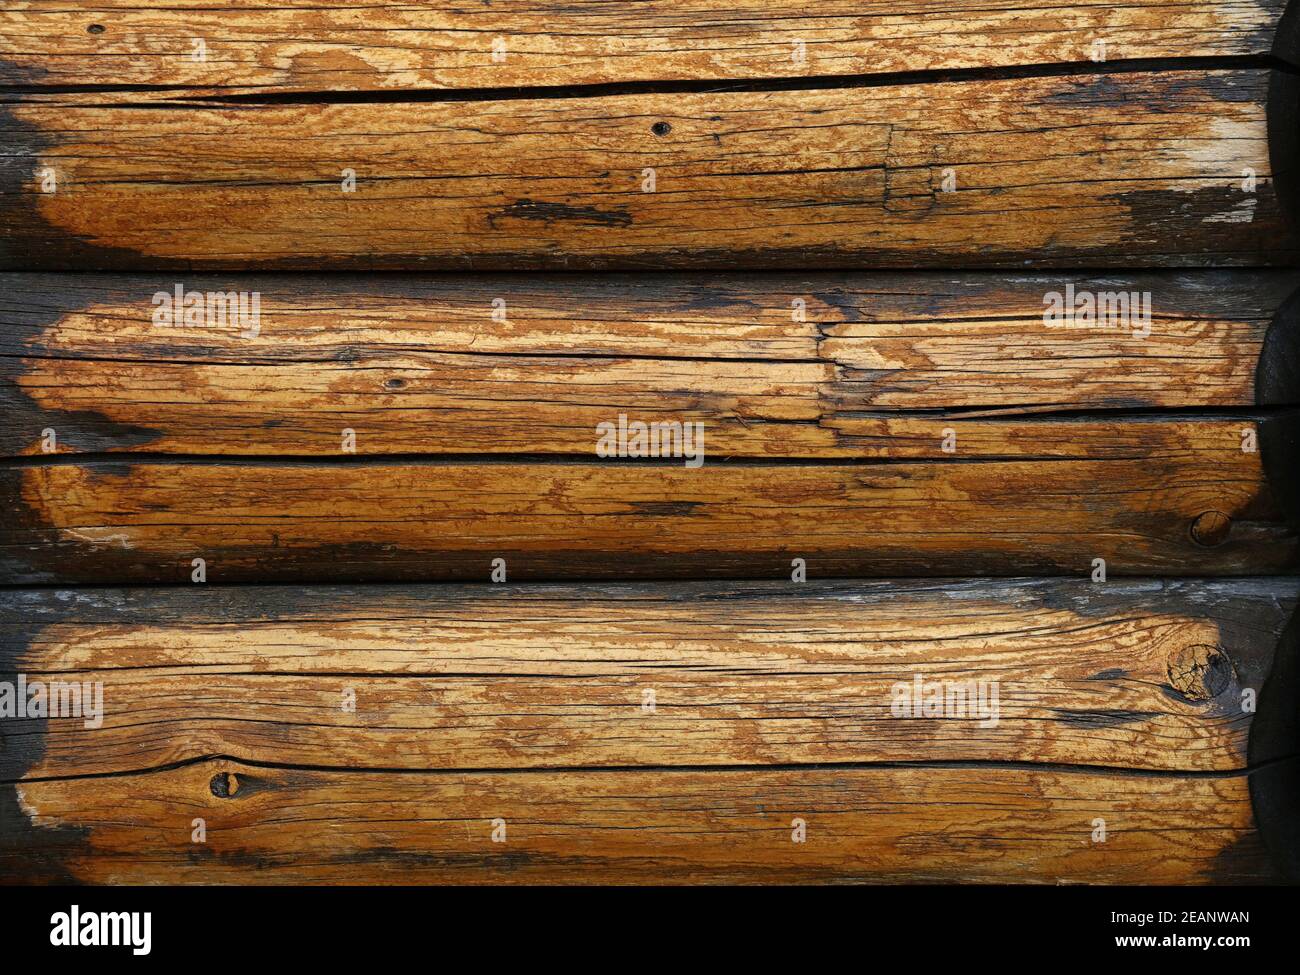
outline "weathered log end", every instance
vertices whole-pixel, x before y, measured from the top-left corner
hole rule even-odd
[[[31,769],[39,767],[44,756],[48,729],[47,718],[16,721],[8,718],[0,721],[0,822],[0,876],[6,882],[38,885],[75,883],[76,879],[67,866],[86,850],[87,830],[77,826],[49,823],[39,826],[26,801],[22,779]],[[0,680],[11,680],[27,670],[31,639],[38,634],[40,626],[6,628],[0,639]],[[59,605],[23,594],[14,594],[9,604],[21,614],[16,618],[40,619],[42,623],[53,624],[69,615],[70,602]]]
[[[1253,721],[1248,756],[1251,768],[1250,793],[1258,830],[1281,875],[1292,882],[1300,882],[1300,762],[1285,757],[1300,754],[1300,714],[1297,707],[1300,683],[1300,610],[1280,638],[1271,673],[1261,693],[1258,712]],[[1256,395],[1259,406],[1284,408],[1279,413],[1263,418],[1259,425],[1259,447],[1265,475],[1276,504],[1293,527],[1300,526],[1300,320],[1300,293],[1279,307],[1262,346],[1256,376]],[[1270,108],[1270,139],[1277,137],[1277,101],[1286,93],[1288,157],[1294,167],[1297,140],[1296,98],[1300,96],[1300,78],[1277,73]],[[1293,45],[1296,39],[1295,3],[1288,10]],[[1296,197],[1283,197],[1290,213]]]
[[[1274,31],[1270,53],[1272,57],[1289,65],[1300,67],[1300,2],[1292,0],[1287,5],[1280,18]]]
[[[1300,293],[1296,293],[1279,308],[1265,337],[1256,372],[1256,402],[1261,407],[1282,408],[1272,415],[1264,417],[1259,424],[1259,446],[1263,469],[1276,504],[1291,527],[1300,529],[1300,396]]]
[[[36,127],[22,123],[8,106],[0,104],[0,143],[5,145],[6,151],[0,154],[0,262],[7,267],[18,266],[24,252],[34,247],[40,222],[28,189],[35,163],[46,145]]]
[[[1292,70],[1273,70],[1267,106],[1269,153],[1275,191],[1292,233],[1300,231],[1300,139],[1300,76]],[[1270,54],[1276,60],[1294,69],[1300,67],[1300,2],[1293,0],[1287,5],[1276,27]],[[1290,347],[1294,350],[1297,342],[1293,336]]]
[[[1300,188],[1296,185],[1300,177],[1300,76],[1284,70],[1274,70],[1271,74],[1266,107],[1268,150],[1274,192],[1288,228],[1293,236],[1300,227]]]
[[[1296,292],[1279,307],[1265,336],[1256,373],[1256,397],[1258,406],[1300,407],[1300,292]]]
[[[54,225],[41,212],[42,184],[51,159],[56,158],[60,140],[58,134],[19,118],[17,113],[4,104],[0,104],[0,173],[0,266],[10,269],[37,269],[63,271],[96,268],[107,270],[130,268],[139,265],[140,255],[134,249],[111,246]],[[159,271],[188,269],[189,262],[162,257],[151,257],[149,263],[151,268]],[[0,79],[5,76],[0,64]]]
[[[1280,875],[1291,883],[1300,883],[1300,761],[1295,758],[1300,751],[1300,613],[1299,607],[1280,639],[1270,674],[1261,692],[1258,711],[1252,723],[1247,762],[1254,770],[1250,776],[1250,793],[1257,829]]]

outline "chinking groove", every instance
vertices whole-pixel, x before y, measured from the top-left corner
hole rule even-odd
[[[194,345],[189,347],[188,358],[175,354],[173,345],[163,356],[136,356],[65,353],[60,354],[15,352],[0,352],[0,360],[27,360],[101,362],[110,364],[231,366],[240,367],[262,365],[354,363],[355,371],[387,369],[385,365],[355,365],[359,358],[351,347],[332,355],[320,356],[297,355],[277,357],[273,354],[251,355],[237,359],[215,359],[201,357],[206,346]],[[419,346],[412,349],[425,355],[475,359],[522,359],[541,362],[552,360],[714,363],[722,365],[825,365],[826,360],[810,356],[805,358],[769,358],[647,353],[627,353],[607,351],[571,352],[556,350],[521,352],[506,350],[485,350],[479,351]],[[402,346],[400,352],[412,351],[411,346]]]
[[[231,86],[214,86],[193,94],[194,86],[88,84],[76,85],[0,84],[0,96],[154,93],[175,98],[174,103],[167,100],[125,103],[119,107],[174,107],[178,104],[228,103],[233,104],[316,104],[503,101],[537,99],[573,99],[644,94],[733,93],[891,87],[1036,78],[1163,72],[1264,69],[1300,74],[1300,64],[1274,53],[1265,55],[1220,55],[1067,62],[837,75],[819,75],[727,81],[711,80],[632,81],[577,84],[447,89],[377,89],[357,91],[247,91],[248,86],[239,86],[239,90],[213,94]]]

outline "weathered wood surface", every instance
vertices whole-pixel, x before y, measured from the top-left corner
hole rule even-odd
[[[686,81],[717,81],[852,75],[1066,63],[1233,56],[1292,55],[1279,28],[1285,0],[1214,0],[1192,4],[1162,0],[1140,0],[1120,6],[1099,2],[1045,3],[1040,0],[1011,0],[994,7],[968,0],[823,0],[814,11],[798,0],[755,0],[740,6],[709,0],[541,3],[525,0],[449,5],[425,0],[360,8],[311,0],[227,3],[204,0],[173,9],[124,0],[9,3],[0,15],[0,83],[37,86],[140,85],[223,92],[460,89]],[[195,39],[204,40],[202,60],[196,59]]]
[[[1298,259],[1293,193],[1295,78],[1267,68],[1189,68],[1173,70],[925,82],[784,91],[639,93],[585,97],[496,97],[452,102],[260,104],[178,101],[154,94],[13,95],[0,118],[0,267],[12,269],[515,269],[766,267],[1114,267],[1290,264]]]
[[[1300,407],[1300,382],[1272,372],[1261,385],[1261,363],[1285,364],[1296,333],[1296,271],[1111,275],[839,274],[392,277],[0,275],[0,398],[8,421],[0,430],[0,455],[42,455],[51,448],[43,431],[54,429],[53,453],[119,452],[338,457],[344,427],[357,430],[356,454],[593,455],[596,425],[619,417],[704,422],[710,458],[943,458],[944,429],[957,431],[956,457],[1101,458],[1241,448],[1240,432],[1181,411]],[[157,294],[170,298],[178,282],[188,294],[258,295],[257,323],[154,324]],[[1113,321],[1048,324],[1049,294],[1109,295],[1126,303]],[[1090,424],[1055,414],[1089,413]]]
[[[0,592],[0,677],[102,682],[102,725],[90,731],[79,718],[5,720],[0,780],[0,878],[111,882],[728,881],[977,880],[1128,882],[1253,882],[1294,868],[1297,630],[1288,627],[1300,582],[1273,580],[1084,583],[1067,581],[757,584],[27,591]],[[896,682],[995,681],[998,721],[983,710],[919,718],[891,713]],[[806,820],[807,843],[791,843],[794,817]],[[207,843],[191,842],[195,816],[206,820]],[[506,843],[491,842],[495,819],[506,820]],[[1093,842],[1098,817],[1106,821],[1106,842]],[[343,710],[345,688],[355,693],[355,711]]]
[[[1250,806],[1250,784],[1268,773],[1168,777],[1083,770],[895,767],[525,773],[343,772],[250,767],[224,759],[130,777],[21,783],[1,817],[35,826],[16,843],[0,835],[0,874],[9,882],[304,884],[543,883],[972,883],[1246,884],[1277,881],[1278,875]],[[197,819],[205,821],[206,843],[191,841]],[[791,842],[797,819],[805,823],[806,842]],[[1091,842],[1101,820],[1108,826],[1106,843]],[[504,843],[490,839],[504,823]]]
[[[494,559],[505,559],[511,578],[789,577],[793,558],[805,558],[811,576],[1088,574],[1101,557],[1113,574],[1247,574],[1287,569],[1296,563],[1298,536],[1270,495],[1257,455],[1240,450],[1239,421],[1218,424],[1219,448],[1129,458],[938,461],[808,465],[753,463],[686,468],[679,463],[478,461],[270,462],[105,461],[0,467],[6,520],[0,528],[0,579],[5,583],[187,582],[194,558],[203,558],[211,582],[282,580],[487,580]]]
[[[164,279],[15,275],[0,317],[0,391],[11,408],[0,472],[0,582],[185,582],[195,558],[205,559],[210,581],[484,580],[494,558],[506,559],[510,578],[789,577],[792,559],[805,558],[813,576],[1089,573],[1101,557],[1112,573],[1265,573],[1294,565],[1298,549],[1293,437],[1300,397],[1294,367],[1293,273],[1088,277],[907,275],[735,277],[392,279],[367,284],[272,278],[194,279],[189,286],[267,290],[257,334],[151,324],[152,296]],[[1152,292],[1150,335],[1111,325],[1054,329],[1043,322],[1044,293],[1071,288]],[[620,417],[703,425],[702,468],[682,458],[600,459],[598,425]],[[493,300],[504,301],[506,321],[492,320]]]
[[[1296,18],[1279,0],[1069,5],[869,2],[800,9],[788,1],[469,6],[190,5],[185,10],[105,4],[19,3],[0,13],[0,269],[150,271],[150,277],[5,274],[0,284],[0,586],[0,679],[103,682],[104,721],[9,717],[0,723],[0,880],[119,882],[1258,882],[1300,875],[1296,579],[826,583],[817,576],[1089,574],[1248,575],[1294,569],[1300,556],[1300,364],[1294,272],[1132,273],[1129,268],[1294,265],[1299,258]],[[215,271],[735,268],[1016,268],[1013,274],[401,278],[203,277]],[[705,464],[595,460],[596,425],[620,416],[705,424]],[[256,331],[155,325],[151,295],[174,286],[261,294]],[[1150,335],[1120,327],[1051,329],[1042,321],[1046,292],[1151,293]],[[995,681],[999,712],[900,718],[890,708],[897,684]],[[814,582],[519,587],[523,579],[788,577],[801,559]],[[304,588],[303,581],[483,580],[504,559],[511,585]],[[293,581],[294,589],[189,586],[198,558],[209,582]],[[1121,268],[1119,276],[1025,274],[1024,267]],[[11,588],[122,582],[171,584],[157,590]]]
[[[1176,771],[1227,771],[1245,768],[1252,724],[1242,691],[1258,696],[1271,674],[1300,580],[1271,578],[1220,582],[1077,581],[681,584],[566,587],[274,588],[0,592],[0,631],[10,672],[104,685],[104,722],[95,729],[74,721],[5,721],[0,778],[119,774],[221,754],[261,763],[368,768],[458,769],[909,761],[1013,761]],[[998,720],[972,711],[966,720],[893,716],[891,688],[918,675],[926,682],[978,680],[1000,684]],[[1273,741],[1252,749],[1255,763],[1289,755]],[[345,687],[355,691],[356,711],[341,708]],[[656,695],[655,713],[644,711],[644,692]]]

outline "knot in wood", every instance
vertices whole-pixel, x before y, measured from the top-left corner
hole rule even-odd
[[[1227,540],[1231,527],[1231,519],[1227,514],[1216,510],[1211,510],[1202,513],[1193,520],[1190,530],[1191,536],[1196,543],[1208,547],[1217,546]]]
[[[1167,664],[1167,673],[1170,686],[1183,697],[1191,701],[1203,701],[1213,699],[1226,690],[1236,678],[1235,670],[1230,660],[1218,647],[1203,644],[1181,647],[1170,655]]]

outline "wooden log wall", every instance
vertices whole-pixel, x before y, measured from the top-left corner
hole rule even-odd
[[[1274,0],[971,3],[967,0],[773,0],[369,5],[34,0],[0,12],[0,883],[1264,883],[1300,880],[1300,576],[1300,111],[1300,6]],[[603,449],[639,422],[695,436],[670,457]],[[30,708],[31,685],[101,701],[94,720]]]

